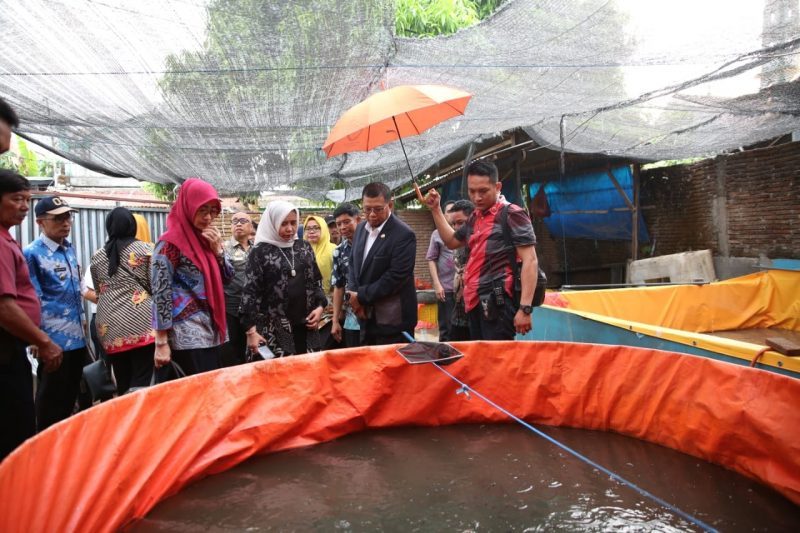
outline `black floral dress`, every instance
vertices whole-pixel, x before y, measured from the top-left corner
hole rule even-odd
[[[270,350],[278,357],[295,354],[299,351],[316,351],[320,349],[318,335],[308,335],[306,350],[295,349],[291,322],[287,317],[289,275],[292,269],[291,261],[293,250],[295,267],[303,266],[302,270],[295,274],[305,276],[306,308],[309,313],[319,306],[325,307],[328,303],[321,285],[322,278],[311,247],[307,242],[297,239],[291,248],[280,248],[268,243],[258,243],[251,249],[247,259],[246,274],[246,282],[242,293],[241,308],[243,328],[248,329],[254,325],[265,339]]]

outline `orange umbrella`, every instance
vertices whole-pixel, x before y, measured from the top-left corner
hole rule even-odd
[[[417,135],[441,122],[458,115],[462,115],[472,95],[463,91],[443,86],[431,85],[397,86],[374,94],[345,112],[335,124],[323,146],[328,157],[356,151],[367,151],[392,141],[399,140],[412,178],[415,182],[402,141],[404,137]]]

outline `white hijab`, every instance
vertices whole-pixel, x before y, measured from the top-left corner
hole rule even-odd
[[[291,248],[297,238],[296,232],[292,241],[285,241],[280,237],[279,232],[282,223],[291,211],[295,211],[297,215],[298,225],[300,222],[300,214],[298,209],[293,204],[281,200],[277,200],[268,204],[259,222],[255,240],[255,244],[264,242],[275,245],[280,248]]]

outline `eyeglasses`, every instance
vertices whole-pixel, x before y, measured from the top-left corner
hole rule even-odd
[[[249,219],[245,219],[242,218],[238,219],[232,219],[231,221],[232,225],[244,225],[251,222]]]
[[[363,211],[367,214],[372,213],[379,214],[383,213],[386,208],[386,206],[380,206],[378,207],[363,207]]]
[[[73,212],[69,212],[45,217],[42,217],[43,220],[52,220],[56,222],[62,222],[71,221],[73,218]]]
[[[321,230],[321,228],[319,227],[315,227],[309,226],[305,228],[306,233],[307,232],[320,232]]]
[[[202,217],[206,217],[205,216],[210,214],[213,218],[217,217],[220,213],[219,209],[204,207],[202,207],[198,209],[196,213]]]

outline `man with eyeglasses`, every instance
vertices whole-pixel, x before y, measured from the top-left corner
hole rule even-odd
[[[243,211],[238,211],[231,216],[231,230],[232,238],[223,243],[223,248],[234,268],[234,276],[224,286],[229,343],[223,348],[223,366],[231,366],[245,362],[246,346],[246,334],[241,324],[240,317],[240,307],[242,291],[246,281],[245,272],[248,254],[253,244],[252,236],[253,228],[252,220],[249,214]]]
[[[366,185],[362,192],[362,207],[366,220],[358,225],[354,237],[347,286],[345,295],[361,325],[361,345],[376,345],[406,342],[403,331],[413,335],[417,320],[417,301],[414,280],[414,271],[416,255],[416,236],[408,226],[392,213],[393,203],[391,191],[384,183],[375,182]]]
[[[37,223],[41,231],[40,236],[28,245],[24,251],[32,283],[41,302],[42,312],[41,327],[63,351],[63,361],[55,372],[44,372],[41,365],[38,370],[38,383],[35,403],[36,407],[37,427],[40,431],[70,416],[78,396],[83,367],[87,358],[83,324],[83,309],[81,291],[81,272],[74,248],[68,239],[72,226],[73,209],[59,196],[40,198],[34,209]]]

